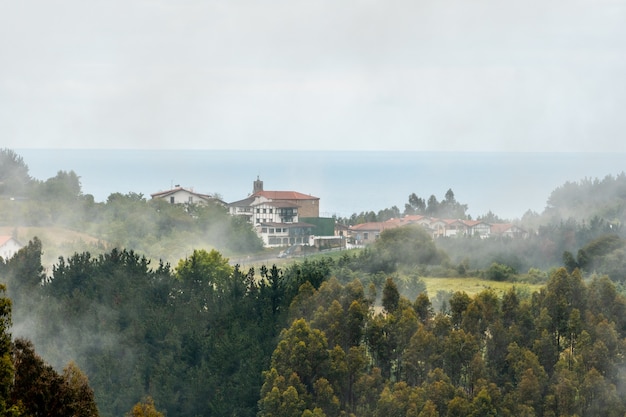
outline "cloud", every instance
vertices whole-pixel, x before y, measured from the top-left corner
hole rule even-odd
[[[96,2],[28,0],[8,3],[0,19],[0,56],[4,57],[0,75],[0,134],[11,147],[278,149],[547,150],[626,150],[621,134],[626,125],[619,111],[626,106],[626,32],[620,18],[626,11],[626,0],[528,2],[523,4],[486,1],[353,1],[341,3],[274,0],[270,3],[206,1],[123,1]]]

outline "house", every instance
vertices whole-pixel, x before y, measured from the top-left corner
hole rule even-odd
[[[428,226],[428,230],[432,233],[433,238],[438,237],[444,237],[446,234],[446,228],[448,224],[445,220],[436,218],[432,218]]]
[[[287,207],[297,208],[298,215],[301,217],[319,217],[319,197],[312,196],[294,191],[274,191],[264,190],[262,181],[258,178],[253,183],[253,193],[245,199],[228,204],[231,214],[236,215],[245,215],[250,216],[251,213],[250,208],[262,202],[270,202],[283,204]],[[252,216],[254,223],[256,220],[256,216]]]
[[[350,226],[347,225],[339,222],[335,222],[334,231],[334,235],[343,238],[348,236],[349,232]]]
[[[490,235],[493,237],[499,237],[520,238],[524,238],[528,237],[528,233],[524,230],[517,226],[511,223],[495,223],[491,225]]]
[[[294,191],[272,191],[264,190],[262,181],[258,177],[253,183],[253,191],[251,195],[244,199],[227,204],[230,215],[245,216],[249,222],[253,224],[257,233],[261,238],[266,246],[282,246],[298,244],[307,244],[316,225],[301,221],[300,218],[319,218],[319,198]]]
[[[401,223],[404,224],[419,224],[421,225],[430,223],[430,219],[427,217],[423,215],[406,215],[400,219]]]
[[[456,219],[444,219],[443,221],[445,222],[444,235],[445,237],[464,236],[467,232],[467,226],[462,220]]]
[[[0,257],[5,260],[12,258],[23,246],[15,239],[11,236],[2,235],[0,238]]]
[[[230,214],[235,215],[243,215],[247,217],[251,223],[256,224],[268,218],[262,214],[269,214],[270,203],[274,204],[273,208],[281,208],[280,212],[283,218],[282,222],[289,222],[298,217],[319,217],[319,197],[312,196],[294,191],[272,191],[264,190],[262,181],[258,178],[253,183],[253,191],[251,195],[244,199],[228,204]],[[261,210],[266,209],[265,213]]]
[[[384,230],[399,227],[395,222],[373,222],[363,223],[351,226],[348,233],[349,239],[351,242],[357,245],[367,245],[374,242]]]
[[[255,230],[263,242],[265,247],[276,247],[305,244],[308,244],[313,233],[314,225],[301,222],[285,223],[265,222],[254,225]]]
[[[479,220],[463,220],[463,222],[466,226],[466,235],[478,237],[482,238],[490,237],[491,227],[489,224]]]
[[[172,189],[151,194],[152,200],[161,200],[166,201],[172,204],[202,204],[217,203],[225,206],[225,203],[219,199],[211,195],[197,193],[192,190],[194,189],[188,189],[177,185]]]

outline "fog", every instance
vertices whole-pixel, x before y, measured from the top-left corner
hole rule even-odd
[[[6,147],[47,148],[301,150],[532,151],[626,151],[621,135],[626,126],[621,114],[625,101],[624,0],[528,2],[520,4],[483,0],[469,4],[463,1],[360,1],[343,4],[274,1],[260,5],[247,1],[237,3],[145,1],[122,2],[118,0],[88,5],[76,0],[67,0],[61,5],[38,0],[6,3],[0,21],[0,56],[4,57],[0,75],[0,133]]]

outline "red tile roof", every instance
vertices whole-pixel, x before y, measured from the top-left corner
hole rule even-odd
[[[484,223],[483,221],[477,220],[462,220],[463,223],[468,226],[471,227],[475,226],[479,224]]]
[[[252,195],[255,196],[261,196],[273,200],[319,200],[319,197],[316,197],[309,195],[293,191],[259,191]]]
[[[392,223],[382,222],[370,222],[366,223],[363,223],[352,226],[349,228],[353,231],[360,231],[364,230],[369,231],[380,231],[393,228],[398,227],[398,226]]]
[[[402,218],[402,221],[407,222],[416,222],[421,220],[425,218],[425,216],[423,215],[407,215]]]

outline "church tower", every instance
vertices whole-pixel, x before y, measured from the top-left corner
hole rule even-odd
[[[255,194],[258,192],[263,191],[263,181],[260,180],[258,175],[257,178],[253,183],[253,194]]]

